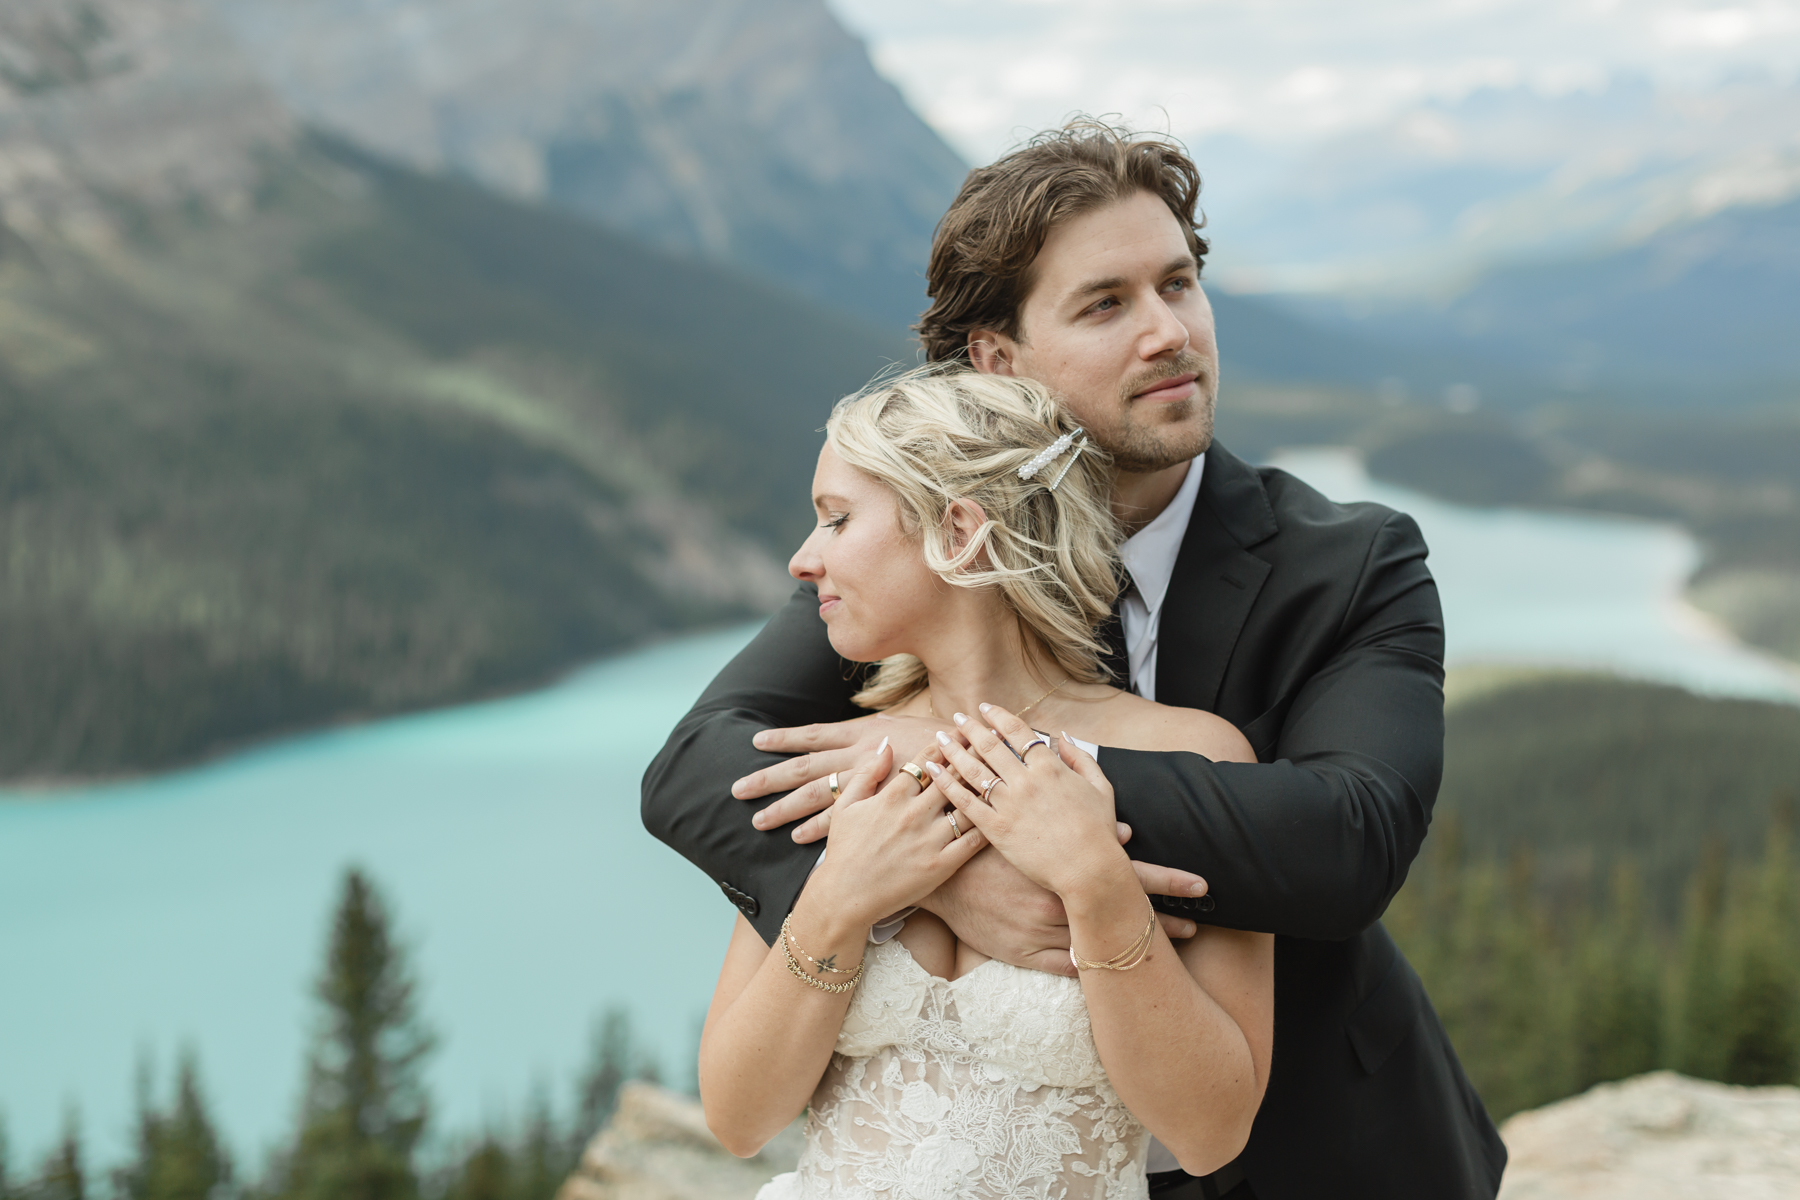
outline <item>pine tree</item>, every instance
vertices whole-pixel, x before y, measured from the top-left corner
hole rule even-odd
[[[1576,1060],[1573,1087],[1577,1092],[1597,1083],[1621,1079],[1653,1069],[1659,1060],[1662,1019],[1659,965],[1636,872],[1627,862],[1615,867],[1611,905],[1602,920],[1586,922],[1573,963],[1576,973],[1573,1029]]]
[[[0,1114],[0,1200],[14,1200],[20,1194],[14,1189],[10,1167],[10,1147],[3,1114]]]
[[[1726,1082],[1755,1086],[1796,1082],[1800,1067],[1800,951],[1795,938],[1796,919],[1794,877],[1787,821],[1776,821],[1771,826],[1763,866],[1745,891],[1733,924],[1735,960],[1729,1006],[1730,1040],[1724,1073]]]
[[[464,1157],[444,1195],[444,1200],[513,1200],[511,1155],[500,1138],[491,1132],[484,1135]]]
[[[520,1143],[513,1157],[514,1177],[510,1193],[512,1200],[552,1200],[572,1169],[581,1150],[558,1131],[547,1095],[540,1088],[534,1096]]]
[[[589,1063],[577,1086],[577,1108],[574,1129],[574,1151],[577,1155],[610,1116],[616,1106],[619,1089],[632,1072],[633,1040],[629,1015],[623,1007],[612,1006],[595,1022],[591,1035]]]
[[[346,873],[340,902],[334,918],[326,965],[314,992],[323,1010],[309,1059],[299,1134],[283,1165],[278,1194],[288,1200],[414,1200],[420,1190],[413,1155],[427,1123],[428,1103],[422,1079],[423,1061],[434,1045],[416,1010],[416,987],[402,949],[393,936],[386,906],[365,873],[354,868]]]
[[[37,1178],[26,1191],[32,1200],[86,1200],[86,1175],[81,1147],[78,1115],[72,1107],[66,1113],[64,1132],[60,1142],[44,1161]]]
[[[190,1047],[184,1051],[179,1062],[173,1106],[168,1112],[158,1112],[151,1101],[151,1072],[147,1061],[140,1065],[138,1080],[138,1122],[136,1156],[133,1162],[115,1174],[115,1193],[127,1200],[207,1200],[219,1186],[231,1180],[231,1164],[210,1117],[201,1091],[195,1054]]]
[[[1723,977],[1725,962],[1720,949],[1726,881],[1726,859],[1723,845],[1714,837],[1707,842],[1685,895],[1680,950],[1675,988],[1676,998],[1669,1065],[1695,1078],[1722,1080],[1729,1049],[1727,998]]]

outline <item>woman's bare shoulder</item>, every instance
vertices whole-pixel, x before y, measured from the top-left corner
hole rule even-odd
[[[1160,751],[1186,751],[1200,754],[1213,761],[1256,762],[1255,754],[1244,736],[1234,725],[1217,715],[1199,710],[1159,704],[1122,691],[1106,703],[1105,722],[1109,736],[1100,739],[1102,743],[1125,749]]]

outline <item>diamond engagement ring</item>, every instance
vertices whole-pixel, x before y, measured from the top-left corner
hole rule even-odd
[[[982,785],[981,792],[982,799],[986,801],[992,789],[1005,781],[1001,777],[995,776]]]

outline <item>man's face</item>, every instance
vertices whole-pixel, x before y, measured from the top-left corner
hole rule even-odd
[[[1034,262],[1035,280],[1022,306],[1017,339],[983,330],[971,334],[971,358],[977,369],[1032,378],[1050,387],[1065,401],[1086,430],[1127,471],[1150,473],[1190,459],[1210,446],[1217,389],[1217,352],[1211,307],[1198,282],[1198,269],[1178,220],[1156,195],[1143,192],[1069,220],[1052,231]]]

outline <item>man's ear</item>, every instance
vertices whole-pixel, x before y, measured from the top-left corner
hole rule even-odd
[[[945,520],[948,531],[953,555],[959,555],[967,547],[981,527],[989,521],[984,510],[978,502],[967,498],[961,498],[951,502],[946,511]]]
[[[1017,360],[1017,343],[1012,337],[989,329],[976,329],[969,332],[967,346],[971,366],[978,372],[1006,376],[1015,376],[1015,364]]]

